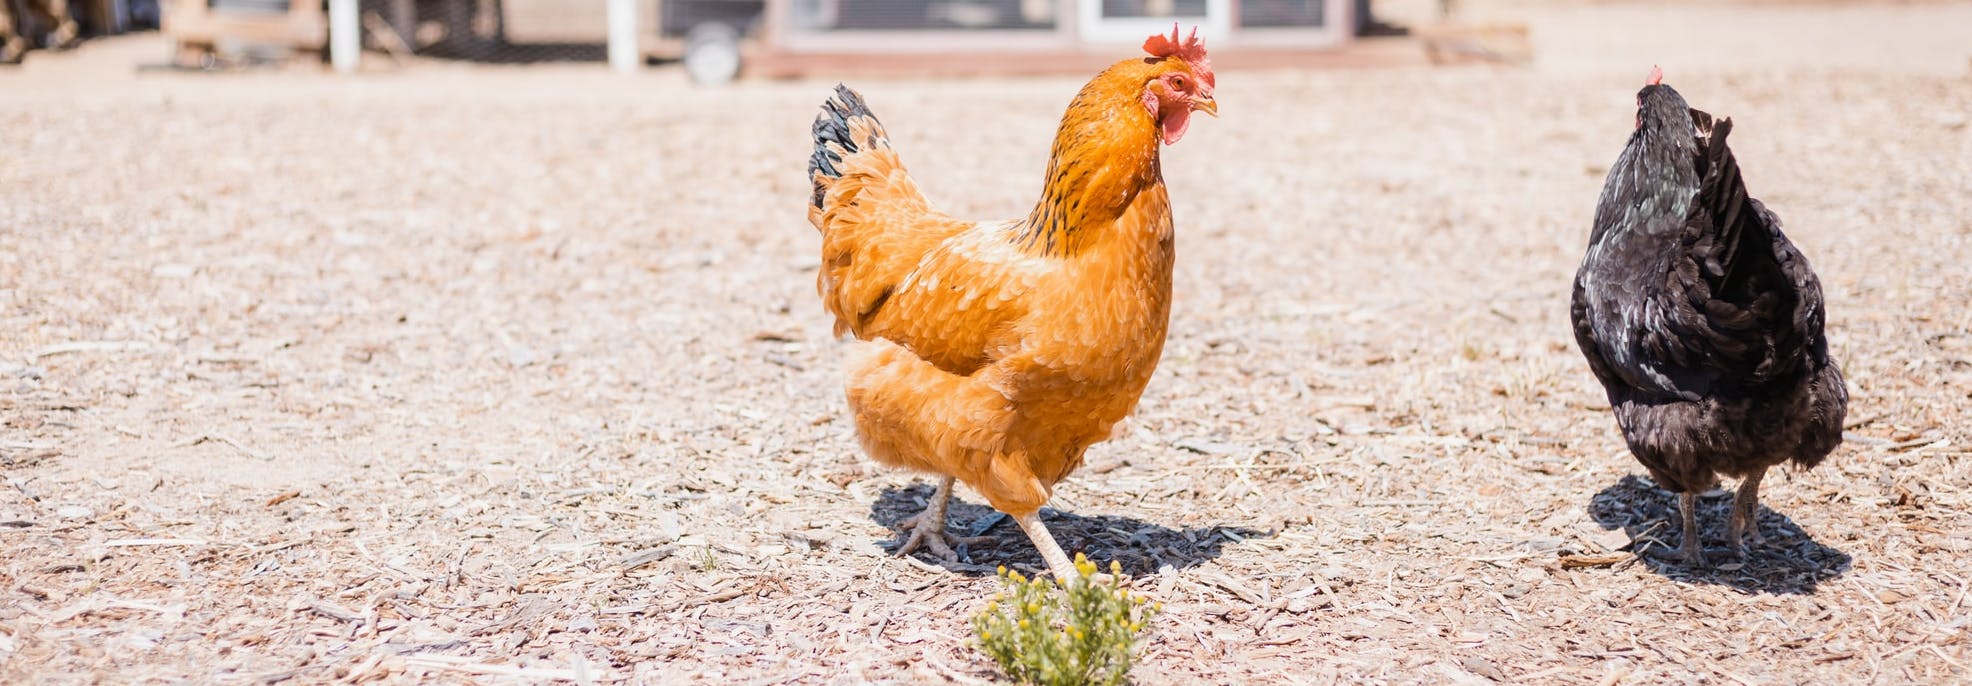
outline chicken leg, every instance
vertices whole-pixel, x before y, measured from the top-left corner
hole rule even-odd
[[[1064,585],[1070,585],[1080,582],[1082,577],[1040,519],[1038,511],[1016,516],[1015,520],[1032,541],[1041,554],[1050,570],[1058,582]]]
[[[1728,530],[1728,538],[1742,559],[1748,557],[1749,551],[1745,538],[1750,533],[1751,544],[1756,548],[1765,545],[1764,537],[1760,534],[1757,520],[1758,500],[1758,488],[1766,469],[1760,468],[1745,477],[1735,495],[1729,519]]]
[[[1706,564],[1703,556],[1701,538],[1695,512],[1698,493],[1690,491],[1683,491],[1678,494],[1682,522],[1681,543],[1677,552],[1679,557],[1687,566],[1702,567]]]
[[[941,482],[925,510],[901,523],[901,533],[908,532],[907,538],[900,543],[894,554],[901,557],[910,553],[922,546],[928,548],[942,559],[949,561],[957,559],[952,546],[980,542],[991,537],[959,537],[950,535],[946,530],[946,514],[955,478],[946,475]]]

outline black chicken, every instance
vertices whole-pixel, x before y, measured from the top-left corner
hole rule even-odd
[[[1755,545],[1762,543],[1755,520],[1758,486],[1767,468],[1791,460],[1804,469],[1818,465],[1840,442],[1847,395],[1840,371],[1828,354],[1821,286],[1806,260],[1781,232],[1778,218],[1747,194],[1738,164],[1725,141],[1732,123],[1693,108],[1654,71],[1638,96],[1636,128],[1608,176],[1597,207],[1587,253],[1575,278],[1570,316],[1577,342],[1603,386],[1629,448],[1658,483],[1678,493],[1683,528],[1679,554],[1687,564],[1705,564],[1694,511],[1696,494],[1717,484],[1717,475],[1744,477],[1733,502],[1728,530],[1733,549],[1745,557],[1747,531]]]

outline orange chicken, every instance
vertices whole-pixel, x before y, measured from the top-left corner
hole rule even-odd
[[[822,236],[818,289],[839,334],[850,333],[862,341],[849,363],[847,397],[863,449],[878,462],[942,476],[928,509],[906,523],[900,556],[923,546],[948,559],[955,539],[945,532],[946,507],[955,480],[963,481],[1020,524],[1058,579],[1076,580],[1070,561],[1037,515],[1057,484],[1079,466],[1089,445],[1104,439],[1133,410],[1159,361],[1169,320],[1174,252],[1172,215],[1160,167],[1160,146],[1178,142],[1195,110],[1216,116],[1215,78],[1197,32],[1181,40],[1176,29],[1143,44],[1149,56],[1120,60],[1087,83],[1069,105],[1055,138],[1040,201],[1023,219],[966,222],[933,209],[914,183],[860,94],[840,85],[814,124],[810,221]]]

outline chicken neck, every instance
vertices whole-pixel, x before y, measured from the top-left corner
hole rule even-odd
[[[1158,123],[1140,102],[1142,60],[1127,60],[1110,68],[1083,87],[1062,118],[1053,144],[1041,199],[1025,220],[1017,239],[1026,249],[1046,255],[1067,256],[1080,252],[1123,215],[1141,192],[1161,182]]]

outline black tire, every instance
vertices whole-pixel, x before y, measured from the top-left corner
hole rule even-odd
[[[699,85],[716,86],[731,82],[738,76],[742,60],[739,31],[726,23],[708,22],[693,27],[688,34],[683,62],[688,75]]]

